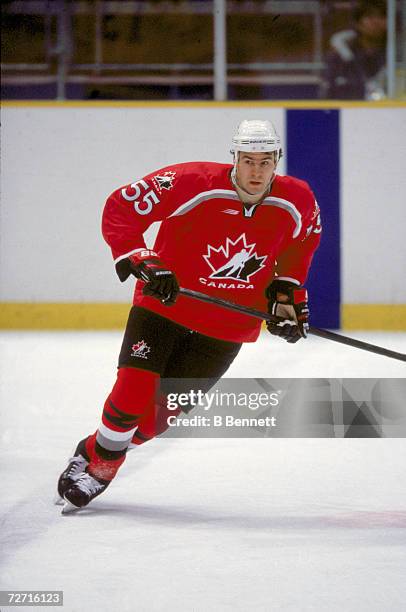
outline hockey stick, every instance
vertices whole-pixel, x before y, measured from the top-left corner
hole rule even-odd
[[[309,333],[316,336],[334,341],[343,344],[371,352],[402,361],[406,361],[406,354],[401,353],[361,341],[329,331],[311,326],[309,329]],[[209,296],[203,293],[184,288],[180,288],[180,294],[189,297],[205,302],[213,304],[251,316],[267,321],[276,322],[281,321],[284,319],[261,311],[227,301],[217,297]]]

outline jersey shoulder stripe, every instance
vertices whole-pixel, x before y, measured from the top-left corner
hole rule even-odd
[[[262,203],[262,205],[271,206],[275,206],[283,209],[287,211],[293,218],[296,226],[293,234],[293,238],[295,238],[300,234],[302,227],[302,215],[293,203],[285,199],[276,197],[267,197]]]
[[[235,200],[240,201],[236,192],[232,190],[220,189],[212,190],[201,192],[196,195],[192,198],[178,207],[168,218],[183,215],[189,212],[198,206],[205,201],[218,198]]]

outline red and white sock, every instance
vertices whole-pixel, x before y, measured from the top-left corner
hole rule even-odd
[[[88,469],[89,473],[104,480],[111,480],[116,474],[119,468],[124,461],[127,449],[143,417],[151,412],[154,412],[155,397],[159,379],[158,375],[148,371],[132,368],[119,368],[116,382],[104,405],[101,422],[97,431],[86,440],[86,450],[90,458]]]

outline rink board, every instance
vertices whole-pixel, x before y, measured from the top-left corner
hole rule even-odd
[[[3,158],[1,227],[2,239],[0,247],[2,300],[1,328],[96,329],[121,327],[132,298],[131,283],[120,284],[114,273],[109,252],[100,236],[100,215],[105,198],[113,189],[165,164],[203,158],[223,162],[229,161],[227,142],[235,126],[241,119],[269,115],[280,131],[285,151],[278,170],[308,180],[321,206],[324,231],[322,243],[315,257],[307,284],[311,298],[312,324],[317,327],[406,330],[406,288],[399,272],[406,264],[406,244],[402,235],[406,181],[403,170],[404,146],[406,139],[406,104],[399,102],[368,103],[356,102],[201,103],[123,102],[42,102],[5,102],[3,110]],[[385,155],[376,155],[384,141]]]
[[[130,303],[35,303],[31,304],[21,302],[17,303],[2,303],[0,311],[0,329],[23,329],[42,330],[63,329],[67,330],[84,329],[94,330],[113,329],[123,329],[128,317]],[[402,331],[406,329],[406,305],[368,304],[341,305],[341,327],[345,330],[363,330]]]

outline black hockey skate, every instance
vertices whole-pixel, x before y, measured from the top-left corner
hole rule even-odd
[[[100,479],[93,476],[87,472],[84,472],[77,478],[69,488],[65,491],[64,496],[65,504],[62,513],[67,514],[78,510],[86,506],[96,497],[105,491],[110,482],[105,480]]]
[[[57,494],[55,500],[55,504],[60,505],[64,504],[64,494],[75,482],[78,478],[84,474],[89,462],[89,458],[86,452],[85,447],[86,438],[79,442],[73,455],[69,460],[68,465],[59,477],[57,488]]]

